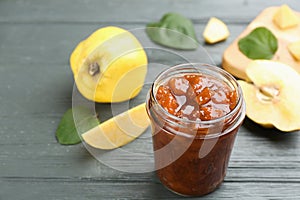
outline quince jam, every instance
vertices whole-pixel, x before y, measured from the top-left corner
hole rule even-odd
[[[148,96],[146,108],[151,121],[155,166],[157,175],[163,185],[170,190],[178,194],[186,196],[200,196],[212,192],[221,184],[224,179],[237,132],[245,116],[245,106],[241,90],[236,81],[232,76],[220,68],[204,64],[194,65],[185,64],[170,68],[158,76],[154,82]]]
[[[181,118],[196,121],[205,121],[215,119],[223,116],[230,112],[236,105],[237,101],[237,96],[236,91],[229,88],[229,86],[212,77],[197,75],[193,74],[183,75],[185,76],[174,77],[168,80],[164,85],[160,85],[158,89],[156,94],[156,98],[159,104],[167,111],[171,114]]]

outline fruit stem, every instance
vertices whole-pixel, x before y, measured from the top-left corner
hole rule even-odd
[[[100,72],[100,67],[97,62],[94,62],[90,64],[89,67],[89,71],[88,71],[91,76],[94,76]]]

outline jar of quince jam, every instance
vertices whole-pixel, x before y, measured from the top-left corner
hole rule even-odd
[[[161,73],[154,82],[147,97],[147,111],[151,121],[153,146],[156,172],[162,184],[175,193],[186,196],[200,196],[214,191],[222,182],[225,176],[232,148],[239,128],[245,116],[245,105],[241,89],[235,79],[227,72],[217,67],[206,64],[184,64],[172,67]]]

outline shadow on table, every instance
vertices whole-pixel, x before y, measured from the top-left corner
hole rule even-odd
[[[290,145],[294,144],[297,142],[297,138],[299,134],[299,131],[287,132],[283,132],[275,128],[265,128],[262,126],[257,124],[251,120],[247,117],[246,117],[243,124],[243,127],[249,131],[252,134],[258,137],[262,137],[266,138],[271,141],[275,143],[277,143],[277,142],[281,144]]]

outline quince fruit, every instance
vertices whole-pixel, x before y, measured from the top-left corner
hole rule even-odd
[[[281,6],[274,15],[273,18],[274,23],[281,29],[284,29],[291,28],[298,25],[300,23],[300,19],[299,18],[288,5],[285,4]]]
[[[93,33],[86,39],[79,43],[70,56],[70,63],[74,76],[75,81],[78,89],[83,96],[90,100],[98,102],[119,102],[128,100],[138,95],[142,88],[147,71],[147,56],[142,46],[136,37],[128,31],[117,27],[110,26],[99,29]]]
[[[288,49],[291,54],[296,60],[300,61],[300,39],[299,41],[288,44]]]
[[[228,38],[230,34],[230,33],[225,23],[218,19],[219,18],[212,17],[208,22],[203,33],[203,36],[206,42],[210,44],[213,44],[219,42]]]
[[[146,130],[150,123],[146,110],[145,103],[143,103],[104,122],[90,130],[81,135],[86,143],[95,148],[104,149],[109,150],[107,149],[112,149],[120,147],[132,141],[139,136]]]
[[[251,82],[238,81],[242,89],[246,105],[246,115],[253,121],[266,127],[270,127],[274,126],[279,130],[288,132],[289,131],[300,130],[300,106],[299,102],[300,96],[300,76],[294,69],[287,65],[279,62],[267,60],[255,60],[250,62],[246,69],[246,73]]]

